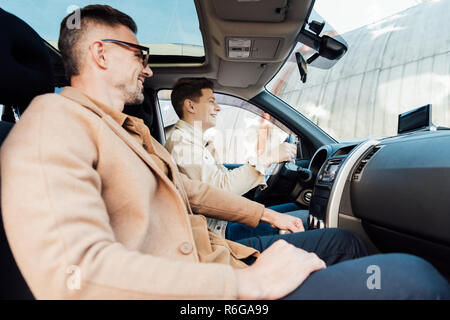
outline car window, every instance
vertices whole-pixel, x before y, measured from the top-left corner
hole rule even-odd
[[[295,59],[295,52],[304,52],[300,46],[296,48],[283,67],[266,87],[266,89],[299,111],[338,141],[346,141],[371,137],[383,137],[397,135],[398,114],[429,104],[432,104],[432,120],[434,125],[450,127],[450,20],[447,15],[450,10],[450,1],[404,0],[400,1],[368,0],[363,2],[351,0],[344,1],[316,0],[314,9],[341,34],[348,44],[348,53],[329,70],[320,69],[308,64],[307,83],[300,82],[300,75]]]
[[[258,115],[240,106],[233,105],[231,100],[227,104],[221,103],[221,112],[218,114],[216,127],[212,128],[205,133],[208,139],[213,141],[221,161],[225,163],[244,163],[251,158],[277,146],[287,138],[288,133],[284,131],[271,122],[269,114]]]
[[[221,108],[217,118],[216,126],[210,129],[205,132],[205,138],[214,143],[220,161],[224,163],[244,163],[252,157],[278,145],[285,140],[292,132],[270,117],[270,115],[264,112],[252,104],[242,99],[224,94],[216,93],[216,100]],[[174,124],[179,120],[170,101],[170,96],[171,90],[160,90],[158,93],[159,102],[164,125],[167,136],[173,128]]]

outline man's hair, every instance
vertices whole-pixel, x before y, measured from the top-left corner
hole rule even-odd
[[[183,118],[183,105],[185,100],[189,99],[197,102],[202,95],[201,89],[209,89],[214,90],[213,82],[205,78],[183,78],[179,79],[173,88],[171,95],[171,101],[174,108],[176,112],[180,119]]]
[[[72,13],[66,16],[61,23],[58,44],[59,49],[61,53],[66,75],[69,78],[74,75],[79,75],[80,69],[80,58],[82,50],[78,46],[79,42],[91,26],[96,24],[112,27],[123,25],[129,28],[133,33],[137,34],[137,28],[136,24],[131,17],[126,14],[107,5],[89,5],[77,10],[80,12]],[[77,18],[78,16],[80,20],[77,25],[70,25],[69,18]]]

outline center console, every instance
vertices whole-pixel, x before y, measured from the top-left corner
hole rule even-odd
[[[310,207],[309,228],[311,229],[324,228],[325,226],[327,209],[329,200],[334,182],[341,166],[345,156],[331,157],[324,163],[318,174],[312,198],[311,197]]]
[[[360,158],[370,149],[379,142],[375,140],[368,140],[359,144],[339,144],[331,146],[325,146],[319,149],[313,157],[310,165],[311,169],[316,175],[316,181],[310,203],[309,229],[334,228],[338,226],[339,206],[343,193],[346,180],[350,177],[350,173]],[[318,165],[319,160],[321,163],[320,170]]]

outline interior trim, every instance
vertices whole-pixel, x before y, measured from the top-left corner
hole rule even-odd
[[[349,176],[352,169],[356,164],[361,157],[373,146],[379,144],[379,141],[372,139],[362,143],[355,148],[343,162],[338,172],[331,191],[327,208],[325,227],[330,228],[338,228],[339,208],[344,189],[346,181]]]
[[[357,218],[353,216],[350,216],[346,214],[339,213],[339,218],[350,220],[352,221],[361,223],[363,221],[359,218]]]

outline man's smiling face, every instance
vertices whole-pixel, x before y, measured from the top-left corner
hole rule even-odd
[[[110,54],[112,63],[110,73],[113,86],[121,91],[125,100],[125,104],[138,104],[142,103],[144,99],[143,90],[144,79],[153,75],[152,70],[147,66],[144,67],[142,60],[142,53],[140,50],[115,43],[105,43]],[[127,42],[135,44],[139,44],[135,35],[130,29],[124,26],[119,26],[112,30],[111,39]]]
[[[213,90],[205,88],[200,90],[202,94],[196,101],[192,100],[193,106],[195,112],[192,117],[194,121],[202,121],[202,127],[203,131],[213,127],[216,125],[216,120],[217,116],[221,109],[219,105],[216,102]]]

